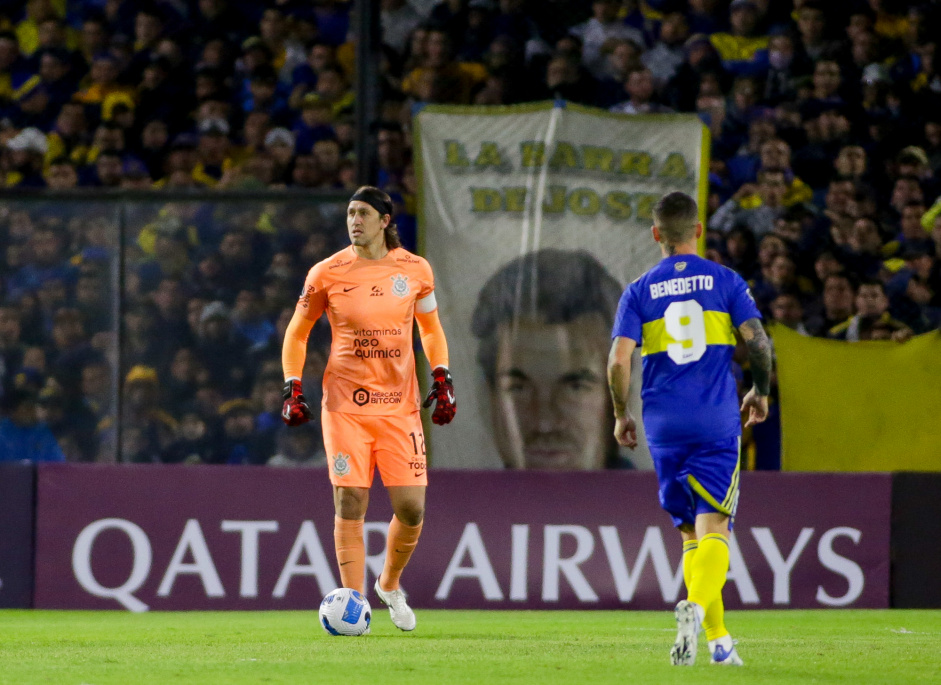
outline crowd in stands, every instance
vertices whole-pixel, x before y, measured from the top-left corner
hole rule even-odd
[[[33,430],[45,460],[109,461],[118,451],[131,462],[312,463],[323,457],[318,426],[284,431],[280,424],[280,341],[306,268],[343,246],[342,206],[291,199],[283,203],[144,202],[119,223],[107,204],[55,202],[54,192],[82,188],[174,189],[311,189],[346,193],[355,188],[355,25],[349,0],[3,0],[0,4],[0,185],[9,189],[47,189],[46,202],[6,200],[0,206],[0,377],[6,418],[0,421],[0,452]],[[847,340],[903,340],[939,326],[941,303],[941,2],[868,0],[382,0],[381,116],[374,127],[380,184],[395,200],[405,247],[414,248],[416,180],[411,157],[412,113],[424,103],[496,105],[562,98],[626,114],[685,112],[697,114],[712,133],[707,256],[742,273],[767,318],[805,334]],[[316,378],[325,361],[328,339],[312,340],[308,373]],[[122,260],[115,253],[118,224],[131,231]],[[112,305],[119,283],[123,288],[120,341]],[[121,407],[115,407],[114,382],[121,383]],[[44,430],[53,433],[59,449],[51,449]]]

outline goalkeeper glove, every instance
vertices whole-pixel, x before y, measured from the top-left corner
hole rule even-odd
[[[301,380],[286,380],[282,394],[284,401],[282,415],[282,420],[289,426],[296,426],[305,423],[311,419],[312,415],[310,408],[303,394]]]
[[[456,405],[452,378],[447,368],[440,366],[432,370],[434,383],[422,406],[428,408],[435,402],[435,407],[432,417],[432,422],[438,425],[446,425],[452,421],[456,412]]]

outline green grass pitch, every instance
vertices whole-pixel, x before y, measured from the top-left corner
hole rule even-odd
[[[669,612],[552,612],[418,611],[418,630],[406,635],[392,626],[386,609],[374,606],[373,634],[359,638],[330,637],[318,626],[316,612],[208,612],[136,614],[113,612],[0,611],[0,683],[46,683],[84,685],[295,683],[389,684],[446,683],[489,684],[690,683],[941,683],[941,611],[742,611],[729,613],[727,621],[747,665],[743,669],[710,666],[703,636],[698,664],[691,668],[669,666],[669,650],[674,637],[673,618]]]

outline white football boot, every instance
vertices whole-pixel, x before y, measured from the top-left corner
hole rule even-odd
[[[414,612],[408,605],[406,601],[405,593],[400,589],[388,592],[381,589],[379,581],[377,578],[374,588],[376,593],[382,602],[388,606],[392,623],[401,630],[406,631],[411,631],[415,629],[416,625],[416,618]]]
[[[744,666],[744,662],[739,655],[735,647],[735,641],[728,639],[719,638],[721,639],[709,642],[709,647],[711,654],[711,663],[715,665]]]
[[[682,600],[676,605],[675,612],[677,627],[677,634],[675,643],[670,653],[672,665],[678,665],[690,666],[695,663],[699,633],[701,629],[701,618],[697,610],[697,605],[686,600]]]

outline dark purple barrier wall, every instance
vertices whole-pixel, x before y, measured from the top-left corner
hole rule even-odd
[[[29,608],[32,602],[33,576],[34,492],[35,472],[32,464],[24,463],[0,463],[0,608]]]
[[[110,467],[50,465],[39,467],[35,606],[44,608],[215,609],[296,609],[317,607],[321,596],[339,584],[332,540],[333,519],[330,487],[325,473],[257,468],[171,467]],[[649,473],[562,474],[452,471],[432,473],[424,533],[403,583],[416,607],[487,608],[667,608],[683,595],[679,537],[657,503],[655,477]],[[890,475],[745,474],[725,595],[728,608],[887,607],[889,594]],[[391,513],[385,494],[377,483],[367,519],[369,583],[381,568],[385,528]]]
[[[941,473],[903,473],[893,474],[893,499],[891,529],[892,550],[891,595],[891,605],[896,608],[941,608],[941,585],[937,582],[941,574],[941,554],[937,554],[937,540],[941,539]]]

